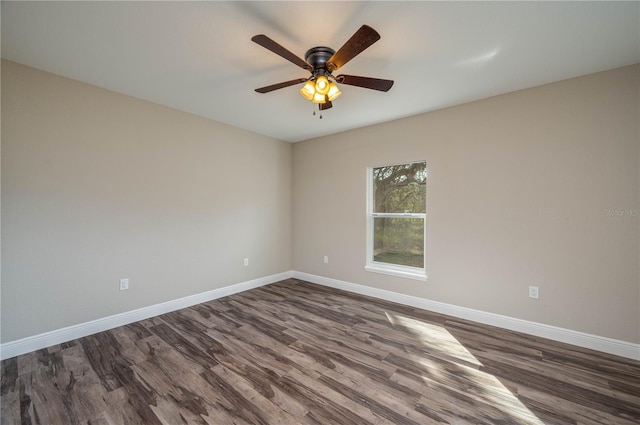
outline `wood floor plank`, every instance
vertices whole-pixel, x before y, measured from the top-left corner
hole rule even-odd
[[[176,424],[219,425],[259,424],[384,425],[412,424],[617,425],[640,424],[640,362],[493,327],[293,279],[279,282],[1,361],[0,418],[1,424],[82,425]]]

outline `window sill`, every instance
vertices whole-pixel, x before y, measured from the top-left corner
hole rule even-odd
[[[384,264],[369,263],[365,267],[366,271],[385,274],[400,277],[423,281],[427,281],[427,277],[425,269],[419,269],[411,267],[406,267],[398,266],[396,267]]]

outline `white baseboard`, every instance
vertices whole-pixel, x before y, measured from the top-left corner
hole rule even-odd
[[[477,322],[524,333],[624,357],[640,361],[640,344],[636,344],[561,328],[439,302],[394,292],[296,271],[290,271],[236,284],[158,304],[56,330],[6,343],[0,345],[0,359],[5,359],[51,346],[180,309],[273,283],[290,278],[295,278],[330,287],[369,296]]]
[[[198,304],[287,279],[293,276],[292,270],[285,272],[240,283],[146,307],[102,318],[72,326],[5,343],[0,345],[0,359],[5,359],[51,346],[135,322]]]
[[[476,310],[389,291],[301,272],[293,271],[293,277],[302,280],[330,287],[373,297],[431,311],[502,328],[549,339],[628,358],[635,360],[640,360],[640,344],[636,344],[543,324]]]

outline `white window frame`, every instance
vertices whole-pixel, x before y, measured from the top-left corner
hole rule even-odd
[[[426,281],[428,277],[426,271],[427,264],[426,245],[426,232],[427,226],[426,213],[377,213],[373,212],[374,199],[373,186],[373,169],[386,166],[399,165],[422,162],[426,163],[426,161],[413,161],[401,163],[367,167],[367,207],[366,211],[367,215],[366,248],[366,257],[365,270],[371,272],[379,273],[422,281]],[[373,257],[374,239],[374,218],[388,218],[386,217],[418,218],[423,220],[423,227],[424,231],[423,240],[423,253],[424,257],[423,261],[424,267],[422,268],[380,262],[374,261]]]

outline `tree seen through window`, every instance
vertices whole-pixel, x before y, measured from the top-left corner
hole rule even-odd
[[[426,162],[421,162],[406,164],[373,168],[372,172],[373,194],[372,210],[373,228],[373,261],[411,267],[424,268],[424,246],[426,202]]]

